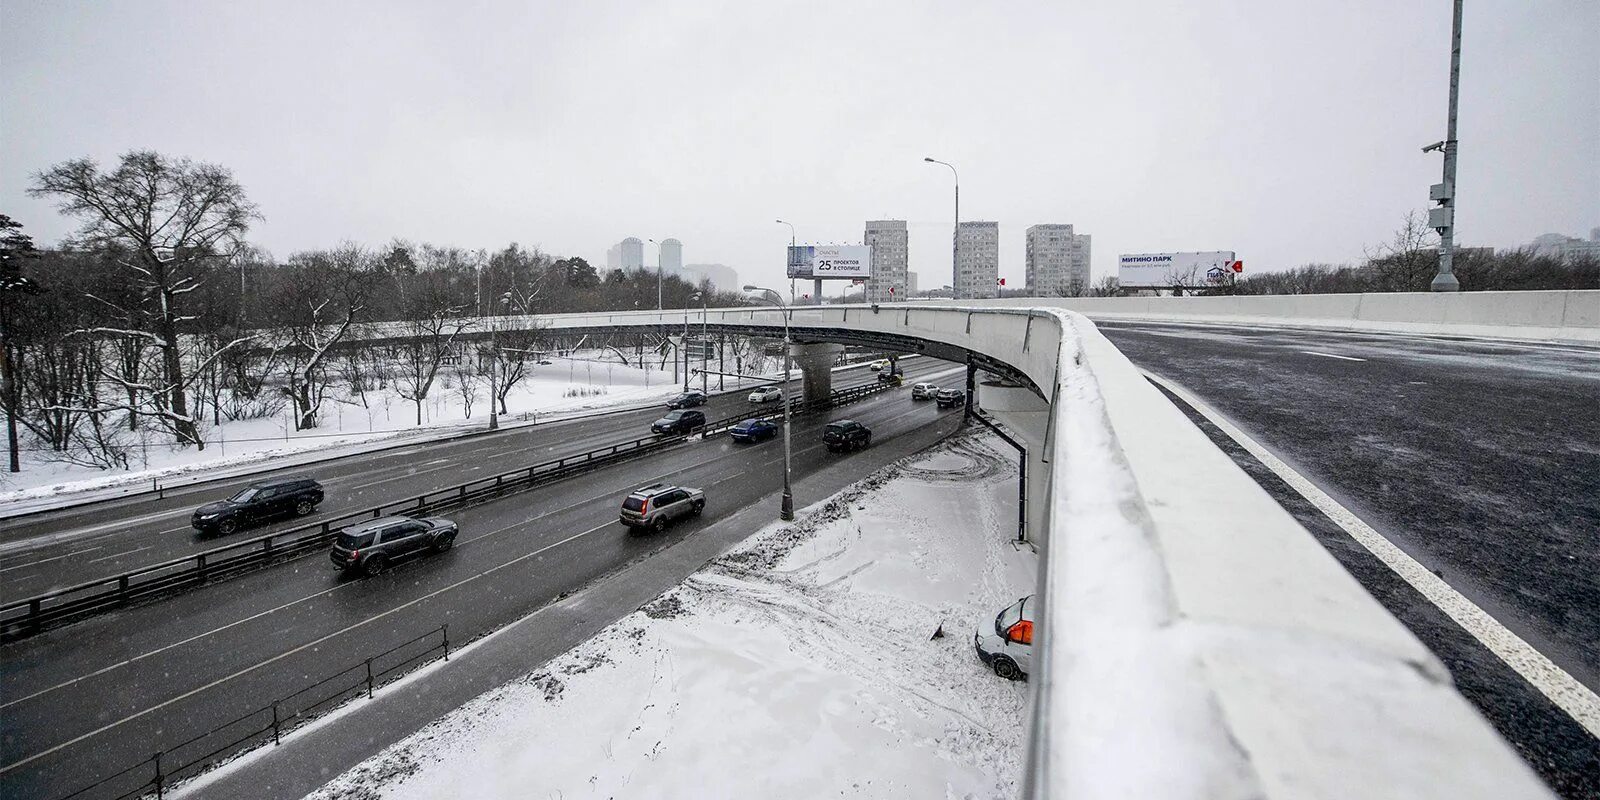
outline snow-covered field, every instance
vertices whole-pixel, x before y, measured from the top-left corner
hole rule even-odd
[[[802,514],[799,523],[769,526],[648,605],[519,681],[485,694],[313,793],[315,799],[404,798],[762,797],[766,800],[824,797],[1012,797],[1020,780],[1029,705],[1027,685],[999,680],[977,659],[971,643],[974,626],[1033,589],[1036,555],[1013,544],[1016,472],[995,438],[972,434],[875,475]]]
[[[50,453],[27,451],[20,474],[0,473],[0,505],[36,502],[66,494],[122,488],[147,491],[155,480],[167,485],[184,482],[186,475],[296,456],[326,456],[331,449],[344,452],[421,436],[432,438],[455,431],[487,426],[489,407],[487,381],[475,387],[470,418],[456,376],[444,367],[423,406],[423,422],[418,426],[415,405],[391,389],[367,391],[364,399],[341,384],[331,388],[322,406],[319,428],[294,431],[291,407],[267,418],[230,421],[205,428],[206,450],[172,447],[170,434],[151,428],[130,436],[129,469],[106,470],[52,459]],[[670,365],[664,369],[620,365],[600,351],[578,351],[569,358],[553,357],[549,365],[529,365],[530,373],[509,392],[502,425],[515,425],[577,412],[658,401],[680,391],[681,379],[675,384]],[[727,389],[754,382],[725,377]],[[709,387],[717,389],[714,376]]]

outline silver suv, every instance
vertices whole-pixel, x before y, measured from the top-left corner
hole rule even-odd
[[[673,486],[662,484],[654,484],[637,490],[624,499],[620,513],[621,524],[636,528],[646,528],[656,532],[664,531],[669,523],[679,518],[698,515],[704,510],[705,496],[702,489]]]

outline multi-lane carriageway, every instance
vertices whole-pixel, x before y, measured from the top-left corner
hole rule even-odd
[[[10,799],[56,797],[255,708],[397,643],[449,623],[451,639],[464,641],[502,625],[775,493],[783,480],[781,439],[747,447],[718,436],[449,514],[463,529],[456,547],[446,554],[415,560],[376,579],[341,579],[319,554],[156,602],[63,627],[5,646],[0,698],[5,734],[0,746],[0,796]],[[498,469],[506,469],[640,435],[662,411],[653,409],[515,430],[426,448],[374,453],[320,465],[312,472],[329,487],[324,512],[401,497]],[[75,534],[5,562],[6,572],[8,597],[32,592],[57,580],[93,577],[216,544],[216,539],[196,543],[186,520],[193,505],[236,488],[230,485],[70,512],[5,535],[12,542],[70,530]],[[858,456],[826,452],[819,431],[830,418],[856,418],[874,429],[874,450],[915,451],[951,431],[960,413],[909,400],[909,382],[930,379],[958,386],[965,368],[929,358],[904,361],[907,386],[825,414],[796,419],[793,459],[797,480]],[[664,537],[629,536],[615,520],[620,497],[636,486],[660,480],[704,487],[709,497],[704,517],[672,528]],[[748,406],[743,392],[712,399],[707,416],[731,415]],[[862,369],[835,377],[840,386],[873,382],[873,373]],[[9,585],[12,575],[28,580],[20,590]]]

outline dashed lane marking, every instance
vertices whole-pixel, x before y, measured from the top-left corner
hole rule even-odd
[[[1312,351],[1299,351],[1303,353],[1321,357],[1337,359],[1358,362],[1365,362],[1369,359]]]

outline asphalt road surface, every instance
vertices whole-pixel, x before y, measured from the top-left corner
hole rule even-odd
[[[56,797],[256,709],[403,641],[448,624],[452,641],[460,642],[499,627],[636,560],[653,554],[777,491],[782,481],[782,439],[747,446],[720,436],[452,513],[462,530],[454,550],[404,562],[378,578],[341,578],[321,553],[157,602],[61,628],[0,648],[0,716],[5,722],[0,745],[0,795],[10,800]],[[912,402],[905,387],[825,414],[797,419],[793,457],[796,475],[851,467],[852,454],[829,454],[819,441],[827,419],[854,418],[873,429],[873,449],[924,447],[933,422],[961,411],[936,409],[932,402]],[[706,489],[708,501],[703,517],[678,524],[662,536],[631,534],[616,521],[620,500],[630,489],[660,480]],[[962,380],[963,367],[925,362],[916,369],[923,377],[942,368],[953,382]],[[630,433],[636,422],[613,417],[606,422]],[[496,446],[478,439],[473,447]]]
[[[1600,351],[1583,348],[1334,332],[1105,322],[1099,327],[1136,365],[1186,388],[1589,688],[1600,691]],[[1220,431],[1187,408],[1192,418],[1323,542],[1330,552],[1446,663],[1460,688],[1559,793],[1571,798],[1600,798],[1600,741]]]
[[[152,496],[110,501],[7,521],[0,529],[0,602],[19,599],[173,559],[324,518],[410,497],[429,491],[649,435],[649,424],[665,412],[663,407],[504,430],[499,433],[355,455],[310,466],[267,471],[229,481],[170,491],[163,500]],[[195,506],[227,497],[254,480],[289,475],[308,475],[322,482],[328,495],[315,514],[242,530],[228,537],[199,535],[188,523]],[[748,389],[713,397],[702,409],[712,421],[758,407],[747,402]],[[834,373],[834,389],[875,382],[877,374],[864,367]],[[908,383],[949,364],[917,357],[901,364]],[[800,397],[798,376],[793,383],[793,396]]]

